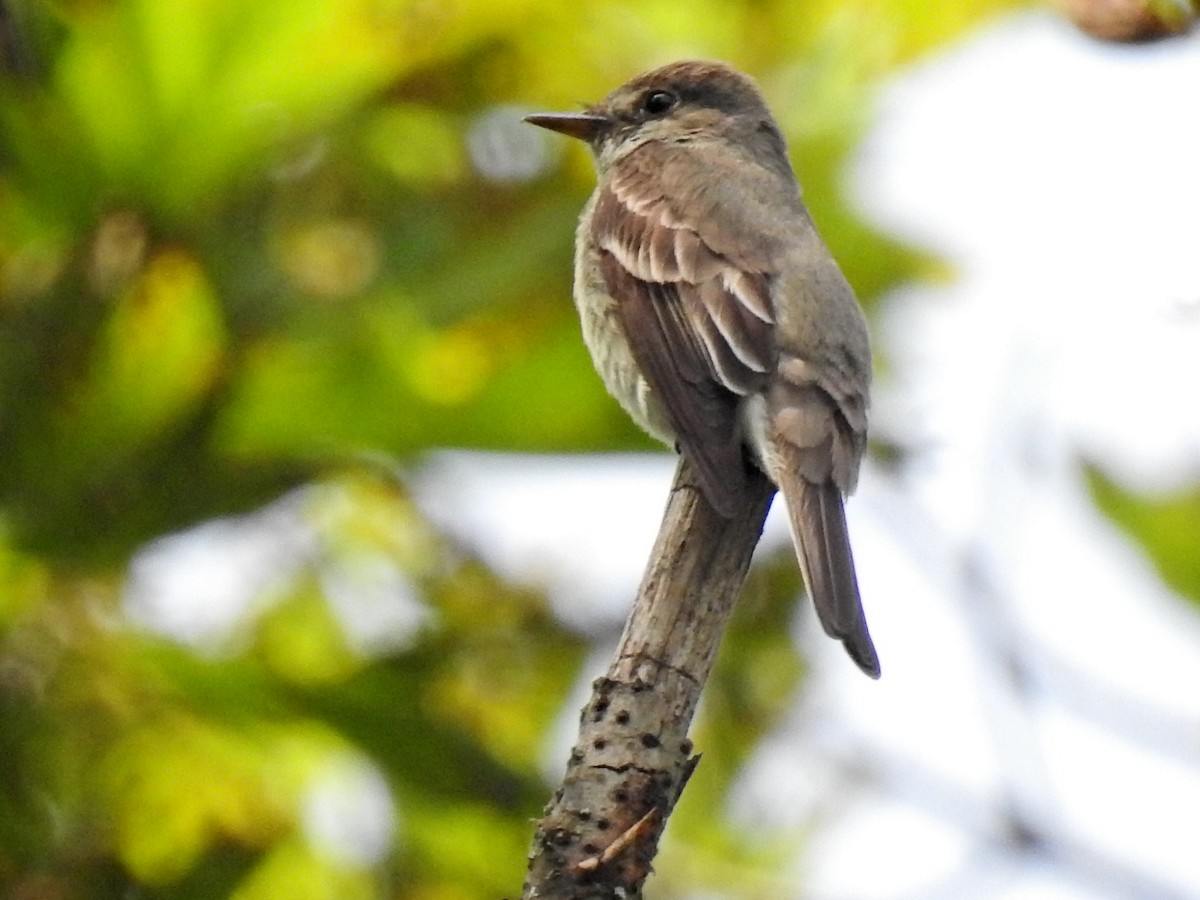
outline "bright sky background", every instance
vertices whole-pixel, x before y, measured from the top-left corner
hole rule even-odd
[[[1086,456],[1139,490],[1179,488],[1200,476],[1200,105],[1200,45],[1196,38],[1143,48],[1105,47],[1049,15],[1029,15],[1005,22],[900,76],[883,92],[878,120],[851,173],[857,202],[877,225],[942,255],[957,275],[948,285],[909,287],[887,300],[874,340],[890,371],[875,398],[874,429],[911,448],[913,462],[899,478],[868,468],[848,511],[866,607],[885,673],[878,683],[865,678],[810,620],[799,636],[816,662],[815,685],[790,723],[767,741],[743,778],[735,809],[751,823],[823,822],[795,871],[812,898],[1164,898],[1200,895],[1200,616],[1164,589],[1143,557],[1091,505],[1076,464]],[[673,465],[670,455],[536,459],[449,453],[436,457],[416,489],[424,509],[503,572],[548,587],[562,618],[580,627],[616,626],[623,619],[657,527]],[[285,502],[252,525],[215,524],[163,542],[136,563],[128,597],[135,615],[164,632],[191,636],[222,633],[248,612],[247,602],[304,540]],[[312,829],[352,844],[375,815],[371,840],[380,847],[394,820],[357,769],[350,769],[363,802],[349,803],[346,792],[314,793]],[[545,765],[556,778],[566,758],[585,686],[608,662],[592,660]],[[1043,839],[1041,852],[1018,852],[1004,834],[1019,819]],[[417,627],[415,604],[399,604],[391,630]],[[773,514],[764,545],[787,542],[784,523]],[[232,554],[241,572],[222,581],[215,561]],[[196,597],[196,565],[219,587]]]

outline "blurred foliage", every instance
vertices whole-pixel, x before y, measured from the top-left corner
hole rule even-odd
[[[688,55],[725,58],[758,76],[788,135],[811,208],[867,306],[925,263],[861,223],[839,192],[843,161],[871,120],[871,90],[889,70],[943,44],[1013,2],[639,0],[635,2],[345,0],[10,0],[0,6],[0,761],[0,898],[485,898],[514,893],[521,881],[531,820],[547,796],[541,757],[593,637],[568,633],[536,592],[504,582],[426,523],[392,472],[438,446],[564,451],[648,445],[602,391],[579,340],[569,288],[574,219],[593,178],[584,152],[518,123],[522,108],[574,108],[651,65]],[[714,814],[758,739],[775,726],[803,672],[787,633],[798,583],[783,566],[756,574],[703,709],[704,763],[685,799],[654,885],[660,897],[720,890],[723,896],[778,897],[794,836],[750,834]],[[182,529],[217,551],[183,572],[197,615],[237,607],[230,621],[198,631],[155,620],[151,560],[169,558]],[[354,624],[365,614],[385,623],[366,635]],[[225,585],[222,565],[245,576]]]
[[[1196,539],[1200,532],[1200,489],[1193,489],[1166,496],[1144,496],[1130,491],[1111,479],[1099,468],[1090,465],[1085,467],[1085,474],[1091,494],[1100,509],[1141,545],[1167,586],[1200,606],[1200,556],[1196,549]]]

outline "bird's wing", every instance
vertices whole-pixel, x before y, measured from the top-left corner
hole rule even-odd
[[[724,514],[732,515],[744,484],[745,466],[737,416],[739,398],[765,389],[776,362],[775,313],[770,294],[771,254],[767,239],[757,243],[744,221],[745,209],[728,209],[722,198],[735,199],[724,184],[709,192],[700,187],[712,175],[698,170],[695,156],[678,147],[649,142],[615,164],[595,203],[592,226],[604,277],[638,366],[672,422],[681,449],[694,464],[707,498]]]

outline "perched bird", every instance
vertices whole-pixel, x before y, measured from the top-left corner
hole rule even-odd
[[[693,465],[705,497],[721,515],[732,517],[747,483],[747,455],[782,491],[802,575],[826,633],[840,640],[863,671],[878,678],[880,665],[863,614],[842,501],[853,490],[865,449],[871,364],[867,328],[854,293],[819,235],[803,202],[782,134],[752,79],[719,62],[681,61],[641,74],[583,112],[528,115],[525,121],[586,141],[595,157],[599,181],[581,216],[577,232],[574,293],[586,345],[608,390],[643,429],[681,451]]]

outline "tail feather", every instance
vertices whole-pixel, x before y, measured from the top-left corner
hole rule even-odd
[[[849,655],[864,672],[873,678],[880,677],[880,663],[869,632],[861,602],[845,518],[841,492],[833,481],[813,483],[793,473],[781,479],[780,485],[787,507],[793,540],[804,578],[820,621],[827,634],[842,641]]]

